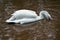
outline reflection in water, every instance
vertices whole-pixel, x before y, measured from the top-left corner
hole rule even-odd
[[[1,4],[0,9],[0,40],[60,40],[59,36],[60,38],[60,18],[59,20],[60,16],[59,14],[60,14],[59,10],[60,12],[60,1],[58,0],[0,0],[0,6]],[[47,10],[52,16],[54,20],[52,21],[48,21],[44,20],[33,23],[27,25],[15,24],[9,24],[5,23],[5,20],[9,18],[11,16],[11,12],[12,13],[17,10],[19,10],[20,9],[25,9],[34,10],[38,13],[37,14],[41,11],[40,10],[44,9],[42,10]]]

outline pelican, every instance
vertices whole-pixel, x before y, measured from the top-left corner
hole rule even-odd
[[[43,19],[47,18],[45,19],[51,19],[52,21],[52,18],[50,14],[46,11],[45,10],[41,11],[40,10],[39,16],[37,15],[35,11],[23,9],[24,10],[20,10],[16,11],[12,14],[11,13],[12,17],[6,20],[7,23],[13,23],[11,22],[16,23],[20,23],[21,24],[33,22]]]

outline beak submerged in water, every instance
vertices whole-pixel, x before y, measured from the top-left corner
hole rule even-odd
[[[43,14],[44,19],[50,20],[54,20],[53,19],[50,14],[46,11],[42,11],[42,16]]]
[[[47,18],[47,20],[54,20],[52,19],[54,18],[51,17]]]

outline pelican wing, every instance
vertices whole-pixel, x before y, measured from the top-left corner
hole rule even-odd
[[[29,10],[19,10],[15,12],[11,15],[16,16],[16,18],[20,18],[18,19],[23,18],[33,18],[37,17],[37,15],[35,11]]]

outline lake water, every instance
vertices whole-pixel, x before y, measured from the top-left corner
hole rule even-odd
[[[0,40],[60,40],[60,0],[0,0]],[[14,11],[19,10],[21,9],[24,9],[33,10],[37,12],[37,15],[39,15],[39,13],[41,10],[45,10],[48,11],[53,18],[53,20],[51,21],[45,20],[47,19],[40,21],[28,24],[20,25],[22,24],[9,24],[5,23],[5,20],[11,17],[11,15]]]

